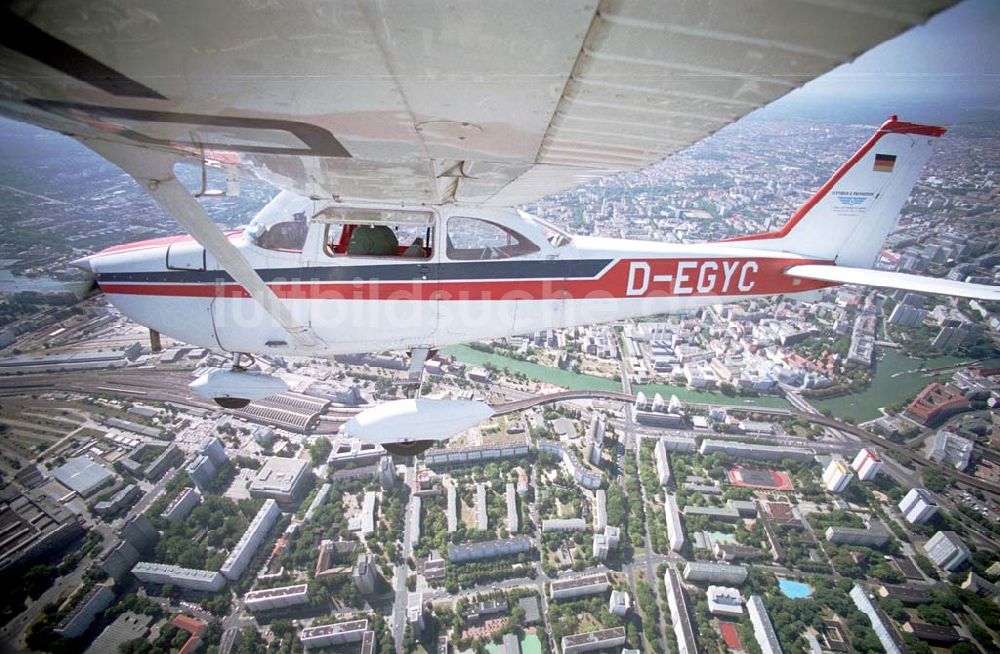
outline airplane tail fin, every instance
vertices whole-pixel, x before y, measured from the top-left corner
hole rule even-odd
[[[753,242],[754,249],[777,250],[830,261],[840,266],[872,268],[885,239],[897,224],[900,211],[930,155],[933,144],[946,130],[940,127],[903,122],[892,116],[778,231],[734,238],[725,242]]]

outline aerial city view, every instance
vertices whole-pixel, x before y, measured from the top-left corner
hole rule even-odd
[[[417,654],[767,654],[792,653],[985,654],[1000,651],[1000,305],[993,287],[1000,285],[1000,89],[974,84],[962,101],[912,93],[912,71],[923,67],[929,80],[997,79],[999,9],[987,1],[972,0],[932,19],[916,46],[911,32],[864,55],[846,75],[833,73],[645,168],[596,178],[518,206],[557,252],[630,240],[678,248],[780,231],[793,215],[807,225],[817,190],[845,199],[827,179],[850,179],[860,160],[880,182],[908,160],[879,152],[891,138],[915,133],[936,143],[885,242],[866,244],[877,257],[860,283],[812,275],[821,255],[778,259],[789,282],[747,299],[727,296],[730,281],[743,292],[770,254],[731,269],[724,253],[678,262],[665,286],[692,298],[679,308],[620,318],[593,298],[573,325],[517,332],[529,301],[519,300],[504,335],[336,354],[271,339],[267,349],[224,346],[301,318],[282,318],[218,249],[200,248],[192,265],[180,211],[108,148],[0,116],[0,581],[0,653]],[[265,246],[258,211],[284,202],[280,188],[227,166],[179,165],[176,176],[230,243],[250,241],[274,258],[247,268],[290,275],[281,257],[303,257],[307,247]],[[390,208],[396,229],[391,252],[428,279],[420,258],[441,262],[440,272],[478,265],[472,283],[492,288],[484,270],[533,253],[505,223],[505,243],[476,250],[460,241],[476,232],[433,228]],[[385,229],[377,219],[342,225],[322,211],[323,251],[351,256],[357,233]],[[624,255],[629,296],[664,278],[653,255]],[[252,327],[219,321],[215,301],[259,301],[268,313]],[[442,300],[433,332],[500,334],[486,319],[447,313]],[[910,53],[964,29],[966,54],[923,60]],[[157,248],[167,267],[125,272],[98,266]],[[215,347],[170,335],[174,324],[196,325],[200,311],[210,316]],[[380,343],[406,328],[377,313],[363,343]],[[531,277],[528,259],[501,275],[505,283]],[[145,322],[138,299],[156,296],[158,316]],[[293,279],[283,298],[304,298],[313,287]],[[31,50],[0,34],[0,56]],[[188,305],[176,300],[192,287],[214,286]],[[366,291],[359,265],[342,282]],[[229,390],[249,378],[267,391]],[[867,78],[883,64],[899,75]],[[207,279],[212,263],[232,276]],[[265,290],[287,281],[262,274]]]

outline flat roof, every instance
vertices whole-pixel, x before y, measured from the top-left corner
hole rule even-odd
[[[360,631],[367,630],[368,623],[368,619],[363,619],[303,628],[300,634],[300,639]]]
[[[308,463],[300,459],[281,457],[270,457],[265,462],[249,486],[250,491],[290,493],[307,468]]]
[[[252,591],[248,592],[244,597],[244,601],[247,601],[295,595],[307,592],[308,584],[298,584],[289,586],[272,588]]]
[[[626,638],[625,627],[615,627],[613,628],[591,632],[570,635],[563,638],[564,647],[569,646],[590,643],[595,643]]]
[[[52,471],[52,476],[65,486],[82,495],[88,494],[103,484],[112,477],[112,473],[100,464],[85,456],[79,456],[68,459],[66,463]]]
[[[558,579],[551,582],[553,589],[563,590],[572,588],[583,587],[603,583],[610,583],[607,573],[600,573],[586,576],[568,579]]]

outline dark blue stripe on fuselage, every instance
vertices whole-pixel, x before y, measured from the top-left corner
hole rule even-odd
[[[435,270],[439,281],[531,279],[593,279],[610,263],[610,259],[588,260],[475,261],[470,262],[378,264],[368,265],[337,265],[291,268],[258,269],[257,272],[266,283],[283,282],[420,281],[432,278]],[[233,283],[231,276],[224,271],[167,270],[163,271],[124,273],[101,273],[97,275],[99,282],[134,282],[179,284],[186,283]]]

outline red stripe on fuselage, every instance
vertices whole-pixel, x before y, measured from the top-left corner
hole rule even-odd
[[[792,278],[784,274],[784,270],[793,265],[828,262],[804,259],[732,258],[673,259],[640,259],[620,260],[599,277],[593,279],[451,280],[386,281],[315,282],[303,281],[275,282],[267,284],[279,298],[306,300],[489,301],[506,300],[599,299],[606,298],[635,299],[658,297],[703,297],[768,295],[806,291],[836,285],[830,282]],[[187,283],[100,283],[102,291],[109,294],[186,297],[250,298],[249,294],[236,283]]]

